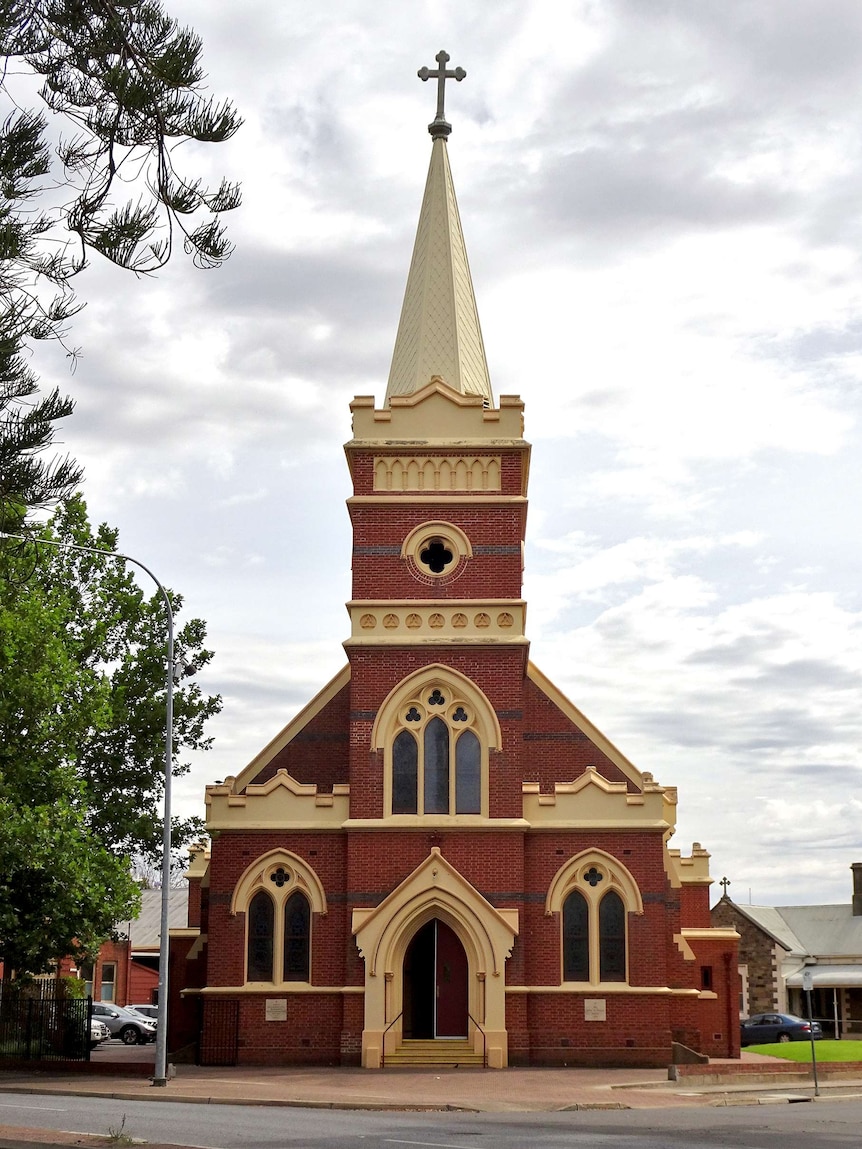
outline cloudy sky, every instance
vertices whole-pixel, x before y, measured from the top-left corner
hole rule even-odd
[[[341,445],[350,437],[349,401],[356,393],[383,396],[429,156],[435,90],[415,77],[443,46],[468,77],[448,90],[449,146],[495,395],[521,394],[533,450],[525,589],[532,658],[634,762],[680,792],[677,848],[701,840],[740,903],[850,901],[850,862],[862,859],[862,609],[859,500],[862,451],[862,9],[857,0],[494,0],[347,0],[311,6],[306,0],[168,0],[169,11],[201,32],[212,91],[236,99],[246,126],[229,146],[186,150],[189,170],[243,179],[245,204],[229,221],[237,252],[221,271],[200,273],[178,259],[155,281],[93,267],[80,289],[89,302],[74,331],[85,355],[71,380],[46,350],[37,361],[46,382],[60,381],[79,402],[62,438],[87,469],[85,492],[93,518],[119,526],[121,545],[185,595],[188,612],[206,618],[216,658],[205,685],[225,696],[214,748],[177,789],[182,809],[201,809],[204,783],[237,772],[343,664],[350,590],[348,476]]]

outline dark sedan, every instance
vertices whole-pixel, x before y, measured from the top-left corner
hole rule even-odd
[[[770,1043],[821,1039],[823,1035],[819,1022],[815,1021],[811,1022],[793,1015],[773,1013],[756,1014],[741,1023],[741,1046]]]

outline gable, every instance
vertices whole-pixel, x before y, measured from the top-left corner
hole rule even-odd
[[[637,793],[643,789],[645,777],[578,709],[534,664],[529,663],[524,688],[524,704],[525,780],[538,782],[543,790],[553,790],[555,783],[573,781],[592,766],[607,782],[625,783],[629,792]]]
[[[241,793],[249,784],[262,785],[271,780],[281,769],[301,784],[316,785],[319,793],[331,793],[334,786],[348,782],[349,715],[350,695],[350,669],[347,665],[314,697],[244,769],[235,780],[232,792]]]

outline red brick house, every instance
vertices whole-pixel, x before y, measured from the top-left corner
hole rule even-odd
[[[675,824],[676,791],[640,771],[531,663],[521,594],[530,447],[523,437],[523,403],[515,395],[493,400],[447,156],[448,124],[434,122],[431,163],[385,401],[355,397],[347,461],[352,479],[353,581],[346,666],[240,773],[206,789],[210,851],[197,853],[190,871],[190,925],[172,944],[173,1048],[196,1035],[204,1063],[385,1065],[433,1060],[450,1064],[659,1065],[671,1062],[673,1041],[725,1058],[738,1054],[736,932],[710,925],[708,854],[696,843],[689,858],[667,846]]]

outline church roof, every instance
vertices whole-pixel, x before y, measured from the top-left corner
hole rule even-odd
[[[386,393],[387,405],[392,397],[412,394],[426,386],[435,375],[459,393],[481,397],[490,406],[493,402],[489,376],[468,261],[447,152],[446,139],[440,136],[433,139],[431,159]]]

